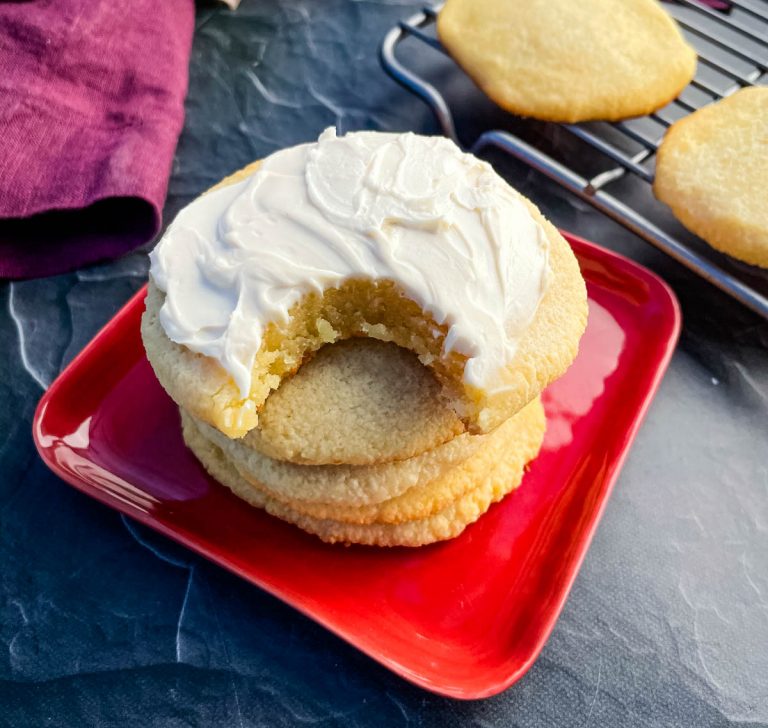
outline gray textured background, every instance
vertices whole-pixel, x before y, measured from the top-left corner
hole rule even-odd
[[[0,726],[279,726],[283,725],[674,726],[768,725],[768,326],[627,233],[524,169],[511,165],[508,177],[558,224],[641,261],[667,278],[682,301],[685,323],[680,347],[633,449],[557,627],[531,672],[506,693],[485,701],[463,703],[440,698],[410,686],[276,600],[75,492],[47,471],[36,456],[30,437],[31,414],[43,389],[146,278],[146,253],[51,279],[0,285]],[[205,5],[199,11],[192,63],[187,122],[175,163],[166,217],[221,176],[280,147],[313,138],[325,127],[436,131],[428,111],[389,80],[378,67],[375,51],[386,28],[410,12],[413,3],[357,0],[253,0],[234,15]]]

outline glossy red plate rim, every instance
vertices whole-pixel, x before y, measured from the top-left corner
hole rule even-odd
[[[55,474],[85,494],[160,533],[232,572],[289,605],[405,679],[437,694],[460,699],[475,699],[489,697],[507,689],[525,674],[538,657],[553,629],[574,582],[628,452],[663,377],[676,346],[681,327],[680,305],[670,287],[661,279],[646,268],[618,254],[569,233],[561,231],[576,251],[585,250],[591,257],[608,261],[611,267],[651,283],[668,308],[666,345],[654,363],[654,374],[629,426],[625,430],[626,444],[621,453],[611,461],[604,478],[604,493],[587,525],[576,534],[577,554],[571,563],[561,593],[549,611],[540,635],[528,658],[501,679],[486,684],[483,689],[466,689],[456,685],[444,686],[427,679],[351,634],[345,633],[336,625],[303,604],[300,598],[253,578],[242,568],[193,538],[157,520],[150,514],[136,509],[62,467],[43,442],[42,427],[48,407],[68,378],[85,361],[98,354],[104,342],[121,322],[122,316],[145,296],[146,285],[139,289],[66,367],[41,397],[33,419],[33,438],[40,457]]]

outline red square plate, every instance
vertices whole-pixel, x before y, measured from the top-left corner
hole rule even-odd
[[[510,686],[529,669],[551,631],[584,556],[619,469],[670,358],[679,332],[680,316],[676,300],[666,285],[644,267],[569,235],[588,285],[591,315],[578,358],[566,375],[547,390],[544,398],[548,427],[542,453],[530,468],[521,487],[455,540],[417,549],[330,546],[245,504],[211,480],[183,445],[177,411],[156,380],[144,354],[139,332],[144,292],[139,291],[55,381],[42,398],[34,420],[34,437],[40,454],[52,470],[81,491],[155,529],[284,600],[408,680],[437,693],[460,698],[488,697]]]

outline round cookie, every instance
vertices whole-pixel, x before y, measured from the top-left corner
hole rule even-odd
[[[207,438],[213,440],[243,470],[287,498],[359,505],[376,503],[398,495],[414,485],[428,481],[470,456],[486,436],[462,433],[454,437],[450,428],[440,429],[439,414],[451,412],[433,400],[432,409],[437,415],[436,421],[430,418],[429,395],[434,393],[428,370],[396,346],[368,340],[354,340],[329,346],[305,365],[268,400],[268,408],[285,417],[286,424],[306,436],[306,448],[317,455],[341,454],[337,464],[300,464],[265,454],[260,447],[253,447],[253,432],[239,440],[230,439],[211,426],[197,421]],[[412,433],[420,442],[419,452],[410,457],[391,458],[378,462],[376,456],[383,452],[377,437],[377,430],[382,440],[392,440],[386,447],[390,454],[398,447],[398,455],[414,449],[405,438]],[[334,385],[334,390],[350,397],[326,399],[323,390],[312,385],[328,384],[327,379]],[[433,429],[430,437],[422,437],[417,429],[420,424]],[[326,435],[332,437],[337,427],[341,435],[324,448]],[[368,376],[349,378],[350,366]],[[315,427],[305,429],[305,421],[301,419],[302,405],[308,422]],[[390,408],[385,398],[388,392],[396,406]],[[365,396],[370,390],[378,395],[367,402]],[[404,393],[398,390],[398,376],[404,384]],[[284,403],[296,400],[296,411]],[[295,437],[290,429],[286,437],[290,443]],[[426,447],[433,440],[435,447]]]
[[[253,369],[263,372],[257,388],[244,400],[233,379],[218,362],[173,342],[165,333],[159,315],[166,297],[150,277],[141,331],[147,355],[160,382],[177,403],[197,418],[214,426],[231,438],[240,437],[257,427],[266,396],[301,365],[304,357],[324,344],[352,335],[361,335],[394,342],[417,353],[421,361],[430,366],[440,382],[442,394],[471,433],[489,432],[523,407],[566,370],[576,354],[587,316],[586,289],[570,246],[531,202],[519,198],[545,233],[549,248],[550,281],[529,327],[520,335],[514,357],[498,373],[498,381],[492,390],[481,390],[462,383],[466,357],[454,351],[442,353],[448,327],[430,320],[416,303],[402,296],[393,282],[354,280],[319,294],[306,295],[297,309],[289,312],[287,328],[269,323]],[[323,460],[292,445],[283,450],[257,443],[271,455],[301,462],[339,462],[340,456]],[[418,446],[414,452],[375,456],[371,462],[417,454]],[[238,182],[247,172],[229,177],[228,183]],[[267,439],[273,443],[283,435]]]
[[[677,96],[695,75],[696,53],[686,42],[674,21],[655,0],[452,0],[448,0],[438,16],[437,31],[441,42],[456,61],[492,100],[513,113],[545,120],[571,123],[592,120],[617,120],[649,113],[664,106]]]
[[[743,89],[720,101],[707,106],[676,122],[668,130],[658,152],[654,185],[654,192],[658,199],[667,204],[678,219],[689,229],[718,250],[751,264],[768,268],[768,207],[765,190],[768,173],[768,87],[754,87]]]
[[[253,457],[265,456],[265,463],[271,459],[310,465],[346,464],[356,466],[371,465],[409,459],[435,449],[454,439],[464,431],[464,426],[453,411],[440,399],[440,387],[431,372],[419,362],[415,355],[391,343],[365,338],[356,338],[329,345],[321,349],[292,376],[284,379],[279,388],[267,398],[258,427],[236,442],[254,451]],[[446,452],[439,456],[452,464],[460,456],[455,445],[450,455]],[[147,326],[159,336],[156,321]]]
[[[286,378],[268,398],[259,418],[259,426],[247,434],[241,441],[246,447],[275,459],[314,465],[342,464],[369,465],[413,458],[448,443],[464,431],[464,426],[455,413],[441,398],[441,388],[430,370],[422,365],[414,354],[391,343],[365,338],[354,338],[323,347],[290,378]],[[456,455],[447,457],[453,463]],[[453,453],[458,448],[451,442]],[[443,447],[440,458],[447,454]]]
[[[263,460],[209,426],[195,421],[199,432],[220,449],[229,462],[245,480],[261,491],[301,513],[316,518],[352,523],[398,523],[427,517],[443,509],[452,501],[473,489],[482,481],[508,448],[525,437],[525,433],[536,431],[545,418],[538,397],[520,412],[487,436],[463,435],[464,447],[458,449],[472,451],[451,467],[441,463],[437,469],[430,453],[395,465],[395,473],[390,466],[375,466],[351,468],[346,466],[299,466],[271,461],[265,469]],[[408,487],[403,487],[406,481],[394,479],[403,468],[420,476]],[[276,469],[284,477],[276,483],[274,477]],[[387,499],[380,499],[380,494],[389,491]],[[182,421],[190,417],[182,413]],[[453,442],[441,448],[450,448]],[[343,495],[353,496],[344,500]]]
[[[243,479],[215,445],[202,436],[191,420],[187,418],[183,431],[186,444],[212,477],[250,504],[264,509],[272,515],[295,525],[329,543],[361,544],[383,546],[420,546],[455,537],[487,511],[491,504],[498,501],[521,484],[526,464],[538,454],[544,435],[543,417],[507,449],[490,476],[472,490],[457,499],[438,512],[426,518],[399,523],[350,524],[328,519],[321,519],[306,515],[272,498]]]

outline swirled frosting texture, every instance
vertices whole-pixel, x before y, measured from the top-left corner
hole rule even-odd
[[[159,318],[169,339],[218,361],[233,378],[244,398],[249,394],[254,359],[267,324],[287,320],[290,308],[310,292],[321,292],[351,279],[392,280],[439,323],[449,326],[443,349],[466,355],[465,383],[490,392],[499,386],[499,371],[513,359],[518,341],[535,314],[550,278],[547,237],[517,194],[489,165],[464,152],[446,138],[371,132],[351,133],[339,138],[329,128],[315,142],[280,151],[267,158],[251,178],[200,197],[181,211],[151,255],[151,276],[166,296]]]

